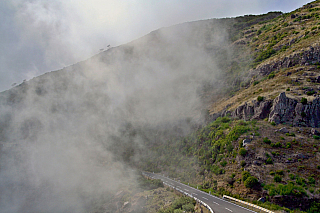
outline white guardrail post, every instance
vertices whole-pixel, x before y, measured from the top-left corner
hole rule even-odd
[[[275,213],[269,210],[253,204],[237,199],[226,195],[223,195],[223,198],[226,199],[232,200],[236,202],[238,202],[247,206],[252,207],[261,211],[269,213]]]

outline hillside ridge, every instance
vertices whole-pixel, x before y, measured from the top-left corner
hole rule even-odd
[[[273,210],[318,212],[319,208],[320,190],[320,96],[320,1],[316,0],[289,13],[273,12],[260,15],[248,15],[232,18],[202,20],[159,29],[129,43],[111,48],[77,64],[36,77],[0,94],[0,180],[0,190],[6,199],[0,199],[0,205],[7,209],[14,207],[37,213],[46,206],[48,211],[105,212],[109,205],[113,210],[144,209],[139,207],[140,203],[146,204],[151,211],[170,212],[187,204],[187,200],[179,199],[168,189],[155,190],[144,193],[143,190],[160,186],[159,182],[146,184],[135,171],[159,172],[187,183],[202,190],[219,195],[225,194],[249,201]],[[160,195],[173,196],[164,203],[159,200]],[[157,205],[151,202],[145,196],[155,197]],[[161,209],[158,203],[164,204]]]

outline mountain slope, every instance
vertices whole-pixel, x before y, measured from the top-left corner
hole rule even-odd
[[[135,182],[137,178],[132,168],[163,172],[201,186],[205,189],[228,194],[235,194],[256,199],[260,196],[269,196],[269,200],[288,207],[306,209],[310,207],[313,200],[307,198],[317,197],[319,187],[318,156],[318,141],[317,134],[309,136],[311,129],[307,122],[303,128],[286,126],[283,120],[274,123],[281,125],[275,127],[267,121],[241,121],[244,110],[237,114],[233,111],[253,100],[271,103],[282,92],[297,103],[306,97],[310,104],[318,90],[319,36],[319,1],[316,1],[286,15],[276,11],[257,16],[252,15],[234,18],[203,20],[160,29],[127,44],[107,50],[89,59],[58,71],[50,72],[26,82],[0,94],[0,138],[2,146],[0,158],[0,204],[6,212],[15,212],[23,210],[27,212],[54,212],[58,211],[89,212],[109,199],[128,182]],[[281,194],[279,181],[274,182],[276,176],[285,187],[291,187],[285,195],[293,196],[297,203],[309,203],[304,208],[275,199],[275,195]],[[289,129],[288,135],[274,132],[283,125]],[[251,144],[243,148],[241,143],[244,138],[253,139]],[[250,176],[253,185],[245,181]],[[242,169],[251,172],[242,174]]]

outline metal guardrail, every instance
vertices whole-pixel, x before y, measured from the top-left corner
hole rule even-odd
[[[172,188],[177,191],[178,191],[183,194],[190,197],[200,203],[207,208],[210,212],[211,213],[215,213],[211,208],[211,207],[204,202],[195,197],[194,197],[190,194],[183,191],[179,189],[178,188],[164,182],[163,183],[163,184],[168,186]],[[148,177],[153,179],[152,177],[143,172],[142,173],[142,174]]]
[[[212,213],[214,213],[214,211],[210,208],[212,207],[210,207],[204,202],[195,197],[194,197],[190,194],[183,191],[175,187],[165,183],[163,184],[166,185],[172,188],[177,191],[178,191],[183,194],[190,197],[200,203],[204,206]]]
[[[225,195],[223,195],[223,198],[226,199],[232,200],[236,202],[238,202],[247,206],[250,207],[254,208],[260,212],[275,213],[271,211],[262,207],[246,202],[232,197]]]

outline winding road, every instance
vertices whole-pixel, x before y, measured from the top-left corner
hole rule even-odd
[[[159,174],[151,173],[147,172],[143,172],[143,175],[147,176],[153,179],[161,179],[165,185],[167,185],[171,187],[173,187],[180,191],[188,194],[208,205],[213,211],[215,213],[250,213],[254,212],[254,211],[247,209],[243,207],[227,201],[218,197],[211,195],[207,193],[194,188],[171,179],[167,177],[162,176]]]

